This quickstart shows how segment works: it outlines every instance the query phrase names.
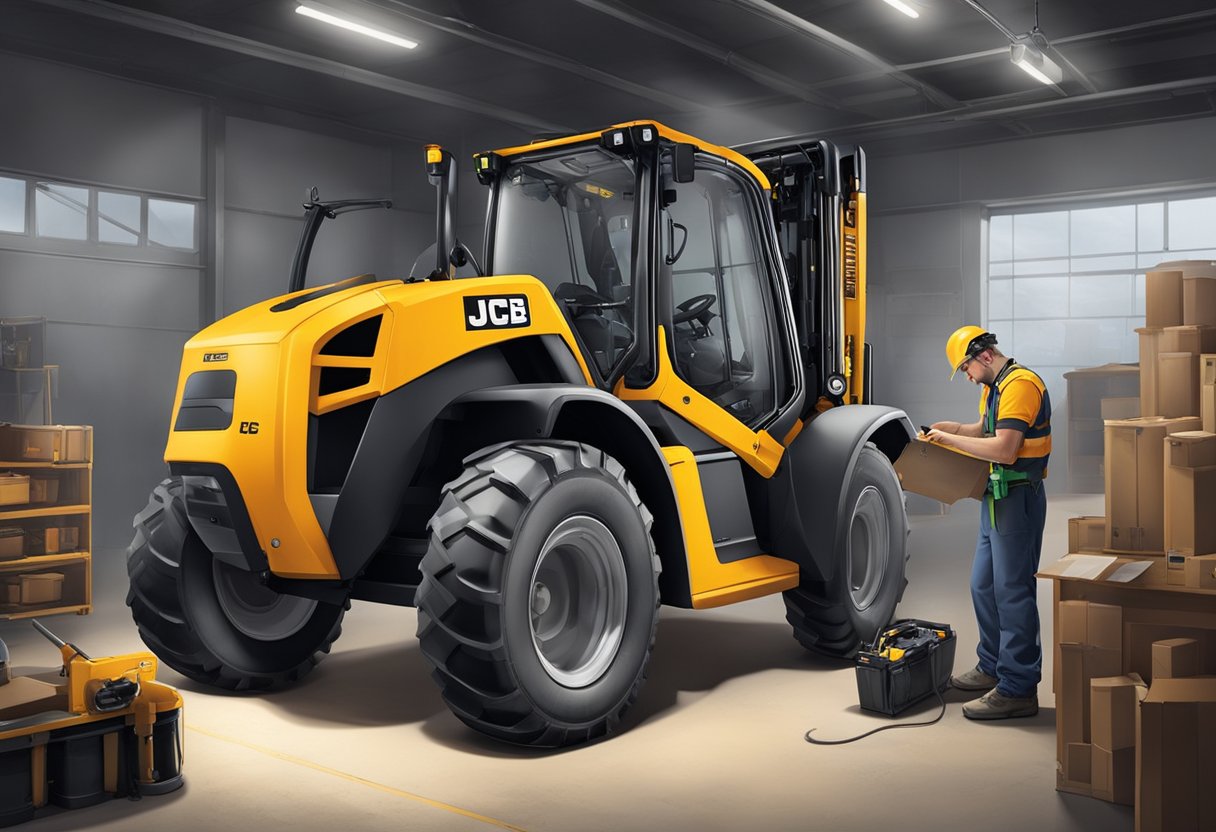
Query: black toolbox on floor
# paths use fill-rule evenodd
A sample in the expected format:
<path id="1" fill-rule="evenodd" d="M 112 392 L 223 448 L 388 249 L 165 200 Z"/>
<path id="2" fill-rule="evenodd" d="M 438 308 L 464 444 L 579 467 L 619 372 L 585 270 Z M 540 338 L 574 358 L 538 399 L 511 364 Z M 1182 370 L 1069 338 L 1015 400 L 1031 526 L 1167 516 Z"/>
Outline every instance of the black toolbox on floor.
<path id="1" fill-rule="evenodd" d="M 955 633 L 949 625 L 906 618 L 893 623 L 882 631 L 874 643 L 859 652 L 856 661 L 856 674 L 860 706 L 864 709 L 894 716 L 919 701 L 948 688 L 954 660 L 956 642 Z"/>

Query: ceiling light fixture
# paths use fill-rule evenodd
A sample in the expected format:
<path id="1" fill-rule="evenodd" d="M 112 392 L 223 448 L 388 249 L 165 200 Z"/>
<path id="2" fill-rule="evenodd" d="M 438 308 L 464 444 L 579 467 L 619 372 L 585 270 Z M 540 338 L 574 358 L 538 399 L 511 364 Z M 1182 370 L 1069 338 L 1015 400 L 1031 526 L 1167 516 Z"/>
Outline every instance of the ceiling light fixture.
<path id="1" fill-rule="evenodd" d="M 1011 62 L 1019 67 L 1041 83 L 1048 85 L 1058 85 L 1063 79 L 1062 69 L 1033 44 L 1026 42 L 1018 42 L 1010 44 L 1010 56 Z"/>
<path id="2" fill-rule="evenodd" d="M 295 9 L 296 13 L 313 19 L 408 49 L 413 49 L 419 46 L 418 42 L 376 29 L 366 25 L 334 15 L 313 5 L 300 4 Z"/>
<path id="3" fill-rule="evenodd" d="M 883 0 L 889 5 L 911 18 L 918 18 L 920 13 L 900 0 Z"/>

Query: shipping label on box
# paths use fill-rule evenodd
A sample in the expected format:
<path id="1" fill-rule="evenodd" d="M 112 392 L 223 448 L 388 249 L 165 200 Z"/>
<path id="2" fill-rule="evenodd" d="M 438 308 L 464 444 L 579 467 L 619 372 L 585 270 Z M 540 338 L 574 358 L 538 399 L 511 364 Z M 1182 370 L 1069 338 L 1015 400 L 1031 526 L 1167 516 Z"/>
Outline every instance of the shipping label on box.
<path id="1" fill-rule="evenodd" d="M 904 490 L 923 495 L 950 504 L 965 498 L 981 499 L 987 487 L 989 474 L 989 463 L 926 440 L 919 439 L 907 444 L 894 466 Z"/>

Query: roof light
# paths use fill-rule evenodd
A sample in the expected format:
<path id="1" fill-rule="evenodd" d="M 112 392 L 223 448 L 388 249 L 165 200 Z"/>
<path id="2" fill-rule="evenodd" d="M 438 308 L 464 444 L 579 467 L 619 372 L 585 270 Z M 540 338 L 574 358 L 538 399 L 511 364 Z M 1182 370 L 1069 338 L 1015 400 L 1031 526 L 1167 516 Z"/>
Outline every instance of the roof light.
<path id="1" fill-rule="evenodd" d="M 413 49 L 419 46 L 418 42 L 405 38 L 350 20 L 340 17 L 313 5 L 300 4 L 295 8 L 295 13 L 351 31 L 408 49 Z"/>
<path id="2" fill-rule="evenodd" d="M 1046 85 L 1057 85 L 1063 80 L 1063 73 L 1061 68 L 1041 51 L 1033 45 L 1028 43 L 1013 43 L 1010 47 L 1010 57 L 1011 61 L 1037 80 Z"/>
<path id="3" fill-rule="evenodd" d="M 906 15 L 911 18 L 918 18 L 920 13 L 900 0 L 885 0 L 886 3 Z"/>

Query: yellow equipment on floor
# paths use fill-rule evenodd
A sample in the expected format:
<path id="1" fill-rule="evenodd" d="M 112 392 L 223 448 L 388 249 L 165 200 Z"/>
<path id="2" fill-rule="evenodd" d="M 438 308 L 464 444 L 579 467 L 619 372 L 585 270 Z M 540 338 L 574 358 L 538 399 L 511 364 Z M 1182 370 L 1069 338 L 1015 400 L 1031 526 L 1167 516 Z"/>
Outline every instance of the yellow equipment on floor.
<path id="1" fill-rule="evenodd" d="M 182 786 L 182 696 L 172 687 L 156 682 L 157 658 L 146 652 L 94 659 L 34 621 L 34 626 L 61 650 L 63 664 L 58 676 L 11 676 L 7 646 L 0 645 L 0 827 L 32 820 L 39 809 L 51 805 L 69 809 L 86 807 L 114 797 L 167 793 Z"/>

